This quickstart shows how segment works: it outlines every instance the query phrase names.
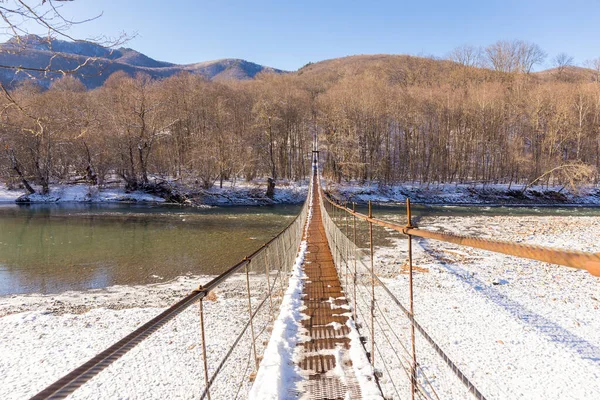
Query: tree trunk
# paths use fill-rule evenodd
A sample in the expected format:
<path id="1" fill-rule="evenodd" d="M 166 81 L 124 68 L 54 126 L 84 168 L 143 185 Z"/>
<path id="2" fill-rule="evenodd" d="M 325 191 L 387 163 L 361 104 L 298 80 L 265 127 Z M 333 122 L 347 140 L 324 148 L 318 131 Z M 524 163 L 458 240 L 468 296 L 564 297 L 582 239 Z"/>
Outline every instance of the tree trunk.
<path id="1" fill-rule="evenodd" d="M 266 196 L 272 199 L 273 199 L 275 190 L 275 181 L 273 178 L 269 177 L 267 183 L 268 181 Z"/>
<path id="2" fill-rule="evenodd" d="M 19 177 L 20 177 L 21 181 L 28 192 L 28 194 L 33 194 L 36 192 L 35 191 L 31 186 L 25 177 L 21 170 L 19 166 L 18 160 L 17 160 L 13 150 L 10 150 L 9 155 L 9 156 L 11 160 L 13 170 L 16 172 Z"/>

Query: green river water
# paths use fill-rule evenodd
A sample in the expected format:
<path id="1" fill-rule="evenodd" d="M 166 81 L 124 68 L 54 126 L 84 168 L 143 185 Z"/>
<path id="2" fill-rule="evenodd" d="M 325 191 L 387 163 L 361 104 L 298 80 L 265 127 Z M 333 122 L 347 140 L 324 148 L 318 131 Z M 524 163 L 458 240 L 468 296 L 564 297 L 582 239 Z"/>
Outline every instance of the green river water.
<path id="1" fill-rule="evenodd" d="M 71 204 L 63 205 L 0 206 L 0 295 L 23 293 L 56 293 L 68 290 L 79 290 L 117 285 L 142 284 L 161 282 L 186 274 L 218 274 L 242 259 L 275 235 L 290 222 L 300 210 L 300 206 L 240 207 L 198 209 L 160 206 L 156 207 L 124 205 L 84 205 Z"/>

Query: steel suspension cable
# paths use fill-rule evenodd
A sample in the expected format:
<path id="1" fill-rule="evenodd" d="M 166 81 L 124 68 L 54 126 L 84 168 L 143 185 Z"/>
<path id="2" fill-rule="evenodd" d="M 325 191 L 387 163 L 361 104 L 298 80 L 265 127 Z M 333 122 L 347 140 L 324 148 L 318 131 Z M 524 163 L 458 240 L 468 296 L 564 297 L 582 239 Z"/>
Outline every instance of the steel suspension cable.
<path id="1" fill-rule="evenodd" d="M 435 232 L 423 229 L 405 226 L 385 221 L 362 214 L 340 205 L 323 193 L 323 198 L 334 207 L 365 221 L 408 235 L 436 240 L 489 251 L 565 266 L 577 269 L 587 270 L 590 274 L 600 277 L 600 253 L 588 253 L 542 246 L 517 243 L 506 241 L 487 239 L 450 233 Z"/>

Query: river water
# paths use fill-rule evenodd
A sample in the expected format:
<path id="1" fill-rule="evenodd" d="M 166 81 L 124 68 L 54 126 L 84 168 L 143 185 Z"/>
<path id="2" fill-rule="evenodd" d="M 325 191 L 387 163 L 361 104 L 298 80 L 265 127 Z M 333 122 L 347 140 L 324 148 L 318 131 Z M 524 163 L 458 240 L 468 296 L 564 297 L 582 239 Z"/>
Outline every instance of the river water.
<path id="1" fill-rule="evenodd" d="M 0 295 L 31 293 L 57 293 L 69 290 L 81 290 L 118 285 L 144 284 L 162 282 L 187 274 L 219 274 L 255 250 L 289 224 L 300 210 L 300 206 L 283 205 L 264 207 L 229 207 L 202 209 L 179 207 L 108 204 L 98 205 L 82 204 L 11 206 L 0 206 Z M 442 215 L 461 217 L 476 215 L 563 215 L 600 216 L 600 208 L 570 207 L 488 207 L 414 206 L 413 213 L 415 220 L 424 217 Z M 388 219 L 405 214 L 405 208 L 385 206 L 374 208 L 374 216 Z M 385 246 L 389 239 L 389 232 L 376 230 L 376 245 Z M 360 236 L 366 239 L 366 226 L 359 225 Z"/>
<path id="2" fill-rule="evenodd" d="M 66 204 L 60 205 L 0 206 L 0 295 L 30 293 L 56 293 L 68 290 L 80 290 L 118 285 L 143 284 L 163 282 L 185 274 L 218 274 L 258 248 L 289 224 L 300 210 L 300 206 L 232 207 L 201 209 L 157 206 Z"/>

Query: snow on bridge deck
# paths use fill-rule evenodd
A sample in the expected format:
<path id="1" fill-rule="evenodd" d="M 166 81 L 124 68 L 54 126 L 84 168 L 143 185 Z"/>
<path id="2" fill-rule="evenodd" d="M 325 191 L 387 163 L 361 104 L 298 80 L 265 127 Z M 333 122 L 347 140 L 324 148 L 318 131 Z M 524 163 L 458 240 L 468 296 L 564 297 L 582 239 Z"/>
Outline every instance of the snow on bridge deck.
<path id="1" fill-rule="evenodd" d="M 306 308 L 302 313 L 308 317 L 302 320 L 302 324 L 311 339 L 300 344 L 300 359 L 298 364 L 309 380 L 299 385 L 312 399 L 345 399 L 348 393 L 352 399 L 361 397 L 360 388 L 353 370 L 349 353 L 350 345 L 349 336 L 351 329 L 348 325 L 351 313 L 340 283 L 326 237 L 317 196 L 312 197 L 312 213 L 307 230 L 307 251 L 304 268 L 306 276 L 303 293 L 303 301 Z M 313 192 L 317 192 L 315 184 Z"/>

